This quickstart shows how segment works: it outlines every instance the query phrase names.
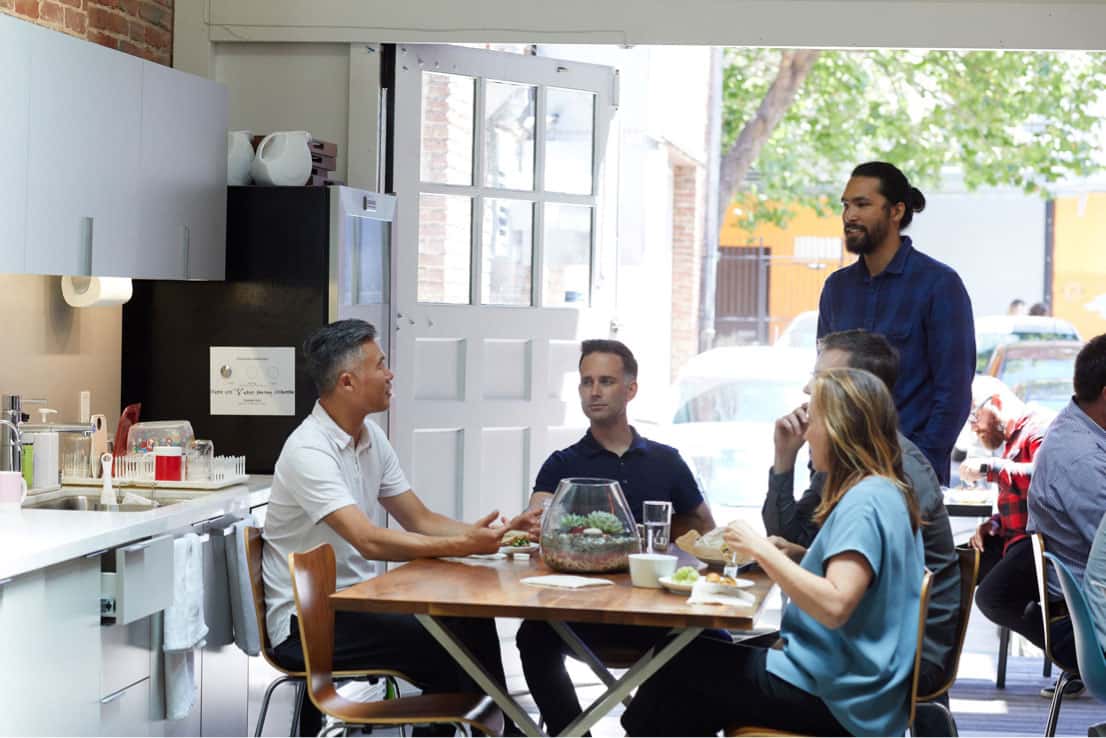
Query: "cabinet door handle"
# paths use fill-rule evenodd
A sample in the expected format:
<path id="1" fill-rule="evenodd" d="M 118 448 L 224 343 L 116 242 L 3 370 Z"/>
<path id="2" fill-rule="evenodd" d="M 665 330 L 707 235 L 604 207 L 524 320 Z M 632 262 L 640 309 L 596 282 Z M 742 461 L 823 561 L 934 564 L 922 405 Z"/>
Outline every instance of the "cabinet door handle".
<path id="1" fill-rule="evenodd" d="M 146 540 L 148 541 L 143 541 L 123 547 L 120 550 L 125 553 L 131 553 L 143 550 L 149 546 L 152 540 Z"/>
<path id="2" fill-rule="evenodd" d="M 85 555 L 81 558 L 87 559 L 91 559 L 100 557 L 109 550 L 105 548 Z"/>
<path id="3" fill-rule="evenodd" d="M 81 254 L 82 262 L 80 265 L 80 271 L 83 276 L 93 277 L 93 253 L 94 221 L 94 217 L 81 217 Z"/>
<path id="4" fill-rule="evenodd" d="M 132 684 L 119 690 L 118 691 L 100 699 L 99 701 L 101 705 L 106 705 L 119 699 L 132 687 L 136 685 Z"/>
<path id="5" fill-rule="evenodd" d="M 9 578 L 0 579 L 0 587 L 2 587 L 7 584 L 13 581 L 14 577 L 7 577 Z"/>
<path id="6" fill-rule="evenodd" d="M 188 225 L 181 225 L 181 239 L 183 262 L 183 275 L 184 279 L 191 279 L 190 268 L 190 229 Z"/>

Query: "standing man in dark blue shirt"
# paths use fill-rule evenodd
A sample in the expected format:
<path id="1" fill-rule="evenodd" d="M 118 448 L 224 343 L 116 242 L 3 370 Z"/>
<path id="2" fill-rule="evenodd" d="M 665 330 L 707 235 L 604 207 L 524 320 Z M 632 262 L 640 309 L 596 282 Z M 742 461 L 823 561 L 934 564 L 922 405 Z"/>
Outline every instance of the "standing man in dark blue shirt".
<path id="1" fill-rule="evenodd" d="M 673 508 L 671 535 L 673 539 L 694 528 L 704 534 L 716 527 L 710 511 L 689 468 L 674 448 L 642 438 L 628 422 L 627 406 L 637 393 L 637 361 L 625 345 L 615 340 L 587 340 L 581 346 L 579 394 L 583 411 L 590 421 L 590 429 L 578 443 L 552 454 L 539 470 L 530 505 L 533 510 L 553 494 L 562 478 L 588 477 L 618 480 L 636 521 L 640 523 L 644 500 L 668 500 Z M 564 661 L 571 649 L 545 621 L 524 621 L 517 634 L 517 642 L 527 683 L 551 735 L 560 734 L 582 711 Z M 615 649 L 640 656 L 667 634 L 666 629 L 637 626 L 571 623 L 572 630 L 591 648 Z"/>
<path id="2" fill-rule="evenodd" d="M 841 198 L 846 250 L 860 256 L 856 263 L 835 272 L 827 279 L 820 297 L 818 338 L 832 332 L 858 328 L 884 335 L 899 352 L 902 370 L 892 392 L 899 412 L 901 433 L 914 442 L 929 460 L 942 484 L 949 484 L 951 449 L 969 414 L 975 363 L 974 325 L 970 299 L 958 274 L 951 268 L 914 249 L 910 238 L 899 233 L 909 225 L 914 213 L 925 209 L 925 197 L 896 166 L 885 162 L 870 162 L 856 166 Z"/>

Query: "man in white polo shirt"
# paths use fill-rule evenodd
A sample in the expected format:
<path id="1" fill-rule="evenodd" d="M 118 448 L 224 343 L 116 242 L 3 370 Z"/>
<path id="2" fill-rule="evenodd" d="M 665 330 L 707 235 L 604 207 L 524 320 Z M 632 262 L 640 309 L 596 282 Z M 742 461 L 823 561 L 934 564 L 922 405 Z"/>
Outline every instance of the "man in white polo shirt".
<path id="1" fill-rule="evenodd" d="M 375 327 L 361 320 L 344 320 L 322 327 L 303 344 L 307 368 L 320 394 L 313 411 L 288 438 L 277 461 L 266 518 L 263 560 L 268 634 L 278 661 L 289 669 L 303 670 L 304 664 L 287 561 L 288 553 L 305 551 L 326 542 L 335 549 L 339 590 L 375 575 L 374 560 L 402 561 L 422 557 L 457 556 L 498 551 L 502 529 L 491 527 L 498 517 L 496 510 L 470 525 L 430 511 L 413 492 L 383 431 L 366 416 L 389 409 L 392 374 L 376 341 Z M 336 612 L 334 669 L 393 668 L 408 674 L 424 692 L 481 691 L 411 615 Z M 496 680 L 505 683 L 494 620 L 453 618 L 447 623 Z M 315 735 L 321 716 L 305 697 L 301 712 L 300 735 Z M 374 524 L 378 505 L 404 527 L 402 531 Z M 512 529 L 528 530 L 541 512 L 537 509 L 511 522 Z"/>

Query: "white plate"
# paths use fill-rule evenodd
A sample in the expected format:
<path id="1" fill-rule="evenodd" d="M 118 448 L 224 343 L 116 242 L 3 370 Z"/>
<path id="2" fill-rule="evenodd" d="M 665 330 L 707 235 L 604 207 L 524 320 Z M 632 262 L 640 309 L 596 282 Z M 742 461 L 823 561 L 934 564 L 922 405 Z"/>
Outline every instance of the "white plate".
<path id="1" fill-rule="evenodd" d="M 713 594 L 732 595 L 738 593 L 741 589 L 752 587 L 755 583 L 751 580 L 740 578 L 735 578 L 735 584 L 731 585 L 719 583 L 707 583 L 709 588 L 708 591 Z"/>
<path id="2" fill-rule="evenodd" d="M 659 577 L 658 582 L 667 590 L 675 594 L 690 594 L 695 582 L 678 582 L 669 577 Z"/>
<path id="3" fill-rule="evenodd" d="M 540 546 L 536 543 L 532 543 L 527 546 L 514 546 L 516 547 L 504 546 L 500 547 L 499 551 L 500 553 L 509 555 L 516 554 L 533 554 L 538 552 Z"/>

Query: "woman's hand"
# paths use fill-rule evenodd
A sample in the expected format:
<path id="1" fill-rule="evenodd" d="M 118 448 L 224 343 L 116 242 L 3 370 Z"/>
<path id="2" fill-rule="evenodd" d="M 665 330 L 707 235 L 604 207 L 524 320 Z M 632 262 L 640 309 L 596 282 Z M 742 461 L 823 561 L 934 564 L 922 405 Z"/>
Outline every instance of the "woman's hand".
<path id="1" fill-rule="evenodd" d="M 774 548 L 765 536 L 761 534 L 745 521 L 737 520 L 729 524 L 723 535 L 723 540 L 730 551 L 736 553 L 739 558 L 751 559 L 759 559 L 758 552 L 763 550 L 764 546 Z"/>

